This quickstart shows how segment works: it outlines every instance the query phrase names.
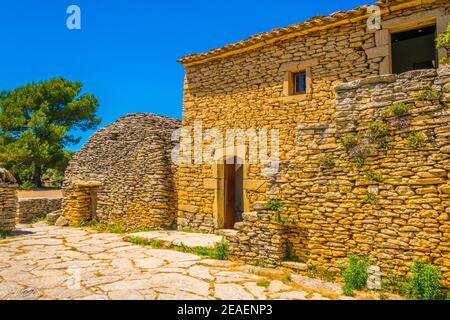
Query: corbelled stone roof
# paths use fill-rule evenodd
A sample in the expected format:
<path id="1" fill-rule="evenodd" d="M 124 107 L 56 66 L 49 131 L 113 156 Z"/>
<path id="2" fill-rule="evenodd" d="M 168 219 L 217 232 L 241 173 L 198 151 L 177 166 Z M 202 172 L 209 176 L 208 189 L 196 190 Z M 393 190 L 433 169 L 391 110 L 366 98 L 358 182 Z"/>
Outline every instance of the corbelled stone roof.
<path id="1" fill-rule="evenodd" d="M 268 32 L 261 33 L 254 35 L 249 38 L 234 44 L 230 44 L 220 48 L 213 49 L 205 53 L 193 54 L 185 56 L 177 61 L 186 66 L 188 66 L 205 62 L 256 48 L 276 41 L 281 40 L 290 35 L 294 36 L 299 33 L 307 33 L 315 31 L 338 24 L 350 23 L 354 20 L 363 19 L 369 17 L 368 9 L 371 5 L 364 5 L 346 12 L 342 11 L 336 12 L 328 16 L 316 16 L 302 23 L 295 24 L 287 27 L 274 29 Z M 415 5 L 434 2 L 436 0 L 380 0 L 374 4 L 382 9 L 388 9 L 393 11 Z"/>
<path id="2" fill-rule="evenodd" d="M 12 174 L 7 170 L 3 168 L 0 168 L 0 184 L 15 184 L 17 183 L 16 180 Z"/>

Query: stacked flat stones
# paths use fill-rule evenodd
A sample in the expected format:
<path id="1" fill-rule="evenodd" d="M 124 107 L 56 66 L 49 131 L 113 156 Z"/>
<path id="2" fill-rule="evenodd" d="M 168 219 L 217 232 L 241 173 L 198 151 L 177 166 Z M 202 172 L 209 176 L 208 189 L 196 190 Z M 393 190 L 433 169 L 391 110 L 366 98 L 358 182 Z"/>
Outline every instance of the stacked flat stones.
<path id="1" fill-rule="evenodd" d="M 179 128 L 182 124 L 178 120 L 151 114 L 140 113 L 125 116 L 96 133 L 70 163 L 65 173 L 63 209 L 64 215 L 72 224 L 77 224 L 77 220 L 91 218 L 93 213 L 102 222 L 126 225 L 130 229 L 155 228 L 167 228 L 174 227 L 176 200 L 175 193 L 175 173 L 176 167 L 171 160 L 171 155 L 174 144 L 171 140 L 174 130 Z M 91 196 L 96 203 L 96 208 L 91 207 Z"/>
<path id="2" fill-rule="evenodd" d="M 0 168 L 0 232 L 8 232 L 12 231 L 15 227 L 17 204 L 17 195 L 16 190 L 18 186 L 16 181 L 12 174 L 5 169 Z"/>

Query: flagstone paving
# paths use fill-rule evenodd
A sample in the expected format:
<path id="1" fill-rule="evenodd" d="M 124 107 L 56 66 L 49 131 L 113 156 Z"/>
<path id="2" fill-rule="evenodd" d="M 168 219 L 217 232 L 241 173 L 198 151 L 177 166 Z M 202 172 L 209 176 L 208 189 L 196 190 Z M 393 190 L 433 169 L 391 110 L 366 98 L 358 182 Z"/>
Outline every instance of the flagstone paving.
<path id="1" fill-rule="evenodd" d="M 232 262 L 207 259 L 195 255 L 175 251 L 154 249 L 149 247 L 137 246 L 124 241 L 120 235 L 98 233 L 92 230 L 49 226 L 44 223 L 39 223 L 32 226 L 20 226 L 14 237 L 0 240 L 0 299 L 18 299 L 23 300 L 42 299 L 123 300 L 130 299 L 134 300 L 225 299 L 245 300 L 262 299 L 342 299 L 341 290 L 338 285 L 295 275 L 290 277 L 283 271 L 255 267 Z"/>

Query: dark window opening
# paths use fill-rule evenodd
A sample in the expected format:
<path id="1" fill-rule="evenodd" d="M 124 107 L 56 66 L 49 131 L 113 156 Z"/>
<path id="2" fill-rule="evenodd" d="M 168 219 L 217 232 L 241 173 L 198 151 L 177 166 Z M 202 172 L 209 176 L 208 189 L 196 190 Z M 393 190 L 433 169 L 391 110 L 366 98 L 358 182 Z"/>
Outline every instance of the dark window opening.
<path id="1" fill-rule="evenodd" d="M 394 74 L 398 74 L 413 70 L 437 68 L 437 52 L 435 43 L 436 33 L 436 26 L 428 27 L 392 34 L 392 70 Z"/>
<path id="2" fill-rule="evenodd" d="M 293 94 L 296 95 L 301 94 L 305 94 L 306 92 L 306 74 L 305 72 L 302 72 L 298 73 L 294 73 L 293 76 Z"/>

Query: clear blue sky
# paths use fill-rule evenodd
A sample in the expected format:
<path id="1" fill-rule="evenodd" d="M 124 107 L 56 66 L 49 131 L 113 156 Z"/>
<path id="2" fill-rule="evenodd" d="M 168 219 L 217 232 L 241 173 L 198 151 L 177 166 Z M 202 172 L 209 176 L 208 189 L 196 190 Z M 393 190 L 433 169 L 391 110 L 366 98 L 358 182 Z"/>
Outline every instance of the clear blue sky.
<path id="1" fill-rule="evenodd" d="M 172 1 L 132 0 L 16 0 L 0 0 L 0 90 L 9 90 L 29 82 L 43 80 L 56 76 L 63 76 L 69 80 L 84 82 L 84 92 L 96 94 L 100 101 L 99 115 L 103 120 L 103 126 L 128 113 L 139 112 L 150 112 L 181 119 L 184 69 L 175 61 L 183 55 L 205 51 L 244 39 L 253 34 L 300 22 L 316 15 L 327 15 L 338 10 L 347 10 L 370 2 L 370 0 L 319 0 L 315 1 L 234 0 L 221 1 L 207 0 Z M 66 25 L 66 8 L 74 3 L 81 8 L 81 30 L 67 30 Z M 83 139 L 81 144 L 72 148 L 76 150 L 88 139 L 92 132 L 82 133 Z"/>

